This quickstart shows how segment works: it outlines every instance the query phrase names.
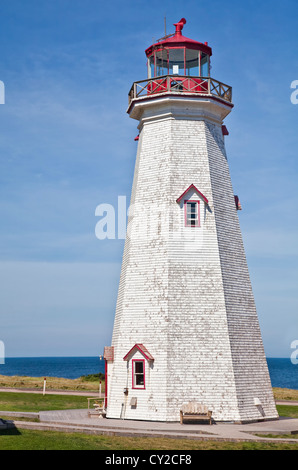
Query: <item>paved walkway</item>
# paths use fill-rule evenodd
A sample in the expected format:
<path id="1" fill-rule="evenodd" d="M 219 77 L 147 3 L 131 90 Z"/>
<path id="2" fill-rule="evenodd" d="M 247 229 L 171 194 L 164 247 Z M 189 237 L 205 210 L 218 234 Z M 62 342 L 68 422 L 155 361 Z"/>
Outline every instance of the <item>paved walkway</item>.
<path id="1" fill-rule="evenodd" d="M 10 416 L 17 428 L 48 430 L 57 430 L 67 432 L 80 432 L 84 433 L 142 437 L 146 436 L 157 437 L 164 437 L 180 439 L 220 440 L 233 441 L 247 441 L 298 442 L 298 419 L 282 418 L 275 421 L 268 421 L 242 425 L 218 423 L 210 426 L 205 424 L 187 424 L 154 422 L 108 419 L 88 416 L 88 410 L 64 410 L 62 411 L 45 411 L 38 413 L 26 413 L 0 412 L 1 416 Z M 51 391 L 45 393 L 50 394 L 79 395 L 90 397 L 99 395 L 88 392 L 66 391 Z M 282 439 L 264 438 L 255 434 L 274 434 L 278 435 L 285 434 L 293 434 L 293 438 Z M 41 422 L 17 421 L 17 417 L 39 417 Z M 15 389 L 9 389 L 5 388 L 0 391 L 33 393 L 33 390 Z M 275 401 L 279 404 L 298 406 L 298 402 L 290 401 Z M 35 393 L 43 393 L 35 390 Z"/>
<path id="2" fill-rule="evenodd" d="M 280 439 L 259 437 L 254 434 L 285 434 L 298 433 L 298 419 L 292 419 L 284 418 L 274 421 L 262 422 L 242 425 L 221 423 L 212 425 L 200 424 L 188 424 L 138 421 L 109 419 L 94 417 L 88 417 L 88 410 L 67 410 L 63 411 L 47 411 L 39 413 L 40 423 L 20 421 L 14 421 L 16 427 L 20 428 L 46 430 L 52 430 L 68 432 L 80 432 L 92 434 L 101 434 L 117 436 L 152 437 L 163 437 L 181 439 L 216 440 L 235 441 L 258 441 L 281 442 L 293 442 L 298 443 L 298 439 L 292 438 Z"/>

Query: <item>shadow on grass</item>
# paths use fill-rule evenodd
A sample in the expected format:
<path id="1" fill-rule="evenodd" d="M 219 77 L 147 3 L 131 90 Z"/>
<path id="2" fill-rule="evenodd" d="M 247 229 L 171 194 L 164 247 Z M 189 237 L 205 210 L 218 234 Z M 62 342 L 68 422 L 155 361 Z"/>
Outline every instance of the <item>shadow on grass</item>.
<path id="1" fill-rule="evenodd" d="M 13 422 L 5 421 L 6 420 L 1 420 L 1 422 L 5 425 L 7 425 L 7 427 L 0 427 L 0 436 L 12 436 L 21 435 L 21 433 L 14 424 Z"/>

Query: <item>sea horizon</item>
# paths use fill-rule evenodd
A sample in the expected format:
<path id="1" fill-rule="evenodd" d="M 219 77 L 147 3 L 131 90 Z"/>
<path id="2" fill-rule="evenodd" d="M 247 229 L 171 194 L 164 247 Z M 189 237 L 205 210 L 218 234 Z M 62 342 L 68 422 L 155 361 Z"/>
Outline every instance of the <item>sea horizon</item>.
<path id="1" fill-rule="evenodd" d="M 77 358 L 88 358 L 92 357 L 93 358 L 103 356 L 103 354 L 99 355 L 95 355 L 97 356 L 91 355 L 85 355 L 81 356 L 73 355 L 64 356 L 66 355 L 60 356 L 62 355 L 57 355 L 35 356 L 8 356 L 4 359 L 14 359 L 37 358 L 72 358 L 70 357 Z M 288 356 L 266 356 L 266 359 L 289 359 L 290 361 L 290 357 Z"/>

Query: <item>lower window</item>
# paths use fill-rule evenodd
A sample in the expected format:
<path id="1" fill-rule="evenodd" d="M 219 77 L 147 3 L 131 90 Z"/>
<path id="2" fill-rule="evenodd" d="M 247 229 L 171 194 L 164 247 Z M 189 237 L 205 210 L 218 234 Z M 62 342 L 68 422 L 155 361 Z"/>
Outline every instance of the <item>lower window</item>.
<path id="1" fill-rule="evenodd" d="M 145 360 L 133 360 L 132 363 L 132 388 L 137 389 L 135 388 L 141 389 L 145 389 Z"/>

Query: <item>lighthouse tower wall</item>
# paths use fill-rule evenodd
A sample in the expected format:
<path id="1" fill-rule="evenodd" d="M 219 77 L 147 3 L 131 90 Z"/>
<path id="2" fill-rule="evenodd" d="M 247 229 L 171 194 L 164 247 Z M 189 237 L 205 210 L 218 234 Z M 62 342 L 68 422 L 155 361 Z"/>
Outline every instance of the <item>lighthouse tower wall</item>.
<path id="1" fill-rule="evenodd" d="M 223 117 L 229 113 L 225 106 L 198 99 L 174 98 L 158 99 L 136 104 L 130 116 L 140 119 L 140 134 L 131 201 L 131 212 L 128 222 L 128 231 L 124 252 L 113 335 L 114 361 L 108 364 L 108 400 L 107 417 L 161 421 L 178 421 L 180 407 L 184 402 L 195 401 L 208 406 L 213 412 L 213 419 L 220 421 L 250 421 L 264 417 L 268 419 L 277 417 L 253 297 L 229 172 L 221 127 Z M 185 199 L 199 202 L 199 227 L 185 227 L 185 210 L 184 203 Z M 143 388 L 133 388 L 133 364 L 134 360 L 143 361 L 145 382 Z M 154 360 L 148 358 L 137 348 L 126 357 L 135 344 L 144 345 Z M 178 203 L 177 200 L 190 186 L 194 185 Z"/>
<path id="2" fill-rule="evenodd" d="M 213 191 L 214 211 L 217 230 L 217 236 L 221 266 L 231 350 L 240 417 L 243 422 L 264 417 L 268 419 L 278 417 L 274 400 L 259 324 L 243 243 L 237 212 L 234 208 L 233 192 L 228 164 L 225 154 L 220 133 L 213 125 L 209 124 L 206 127 L 206 137 L 210 166 L 210 173 Z"/>
<path id="3" fill-rule="evenodd" d="M 207 405 L 212 412 L 215 420 L 240 421 L 237 403 L 236 389 L 234 380 L 223 285 L 214 212 L 213 194 L 206 136 L 206 119 L 199 119 L 200 113 L 197 120 L 192 115 L 190 119 L 175 119 L 172 123 L 173 152 L 171 165 L 174 177 L 172 179 L 172 200 L 192 183 L 208 198 L 208 205 L 202 203 L 204 210 L 204 219 L 201 219 L 201 227 L 197 229 L 186 227 L 178 216 L 170 244 L 170 273 L 169 278 L 170 286 L 170 332 L 168 362 L 169 390 L 169 415 L 173 419 L 183 402 L 194 401 Z M 196 193 L 187 195 L 187 199 L 197 199 Z M 177 202 L 175 208 L 183 215 L 183 207 L 177 207 Z M 215 124 L 221 131 L 221 124 Z M 177 231 L 181 235 L 176 237 Z"/>
<path id="4" fill-rule="evenodd" d="M 108 384 L 108 402 L 107 417 L 115 418 L 155 420 L 167 421 L 167 347 L 168 325 L 168 246 L 165 238 L 160 237 L 160 229 L 161 207 L 158 208 L 158 203 L 165 204 L 169 191 L 169 170 L 168 163 L 170 156 L 170 121 L 161 126 L 157 123 L 145 126 L 140 133 L 128 221 L 128 228 L 124 251 L 112 342 L 114 349 L 114 363 L 108 365 Z M 145 389 L 132 389 L 132 360 L 144 357 L 137 351 L 127 363 L 122 359 L 135 344 L 145 344 L 154 358 L 153 364 L 145 360 Z M 132 397 L 137 398 L 137 406 L 132 408 L 130 404 Z M 159 213 L 155 213 L 152 218 L 153 208 L 159 209 Z M 124 388 L 128 388 L 128 394 L 124 395 Z"/>

